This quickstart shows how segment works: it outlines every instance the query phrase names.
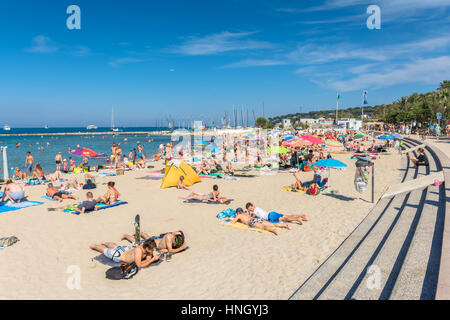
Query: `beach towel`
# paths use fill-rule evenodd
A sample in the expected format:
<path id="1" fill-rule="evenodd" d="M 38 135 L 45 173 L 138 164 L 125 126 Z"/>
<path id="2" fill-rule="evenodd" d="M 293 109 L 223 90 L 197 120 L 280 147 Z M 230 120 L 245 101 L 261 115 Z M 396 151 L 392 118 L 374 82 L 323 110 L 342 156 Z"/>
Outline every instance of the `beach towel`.
<path id="1" fill-rule="evenodd" d="M 118 201 L 113 204 L 109 205 L 108 205 L 104 203 L 97 203 L 97 210 L 101 210 L 105 209 L 122 205 L 127 204 L 128 204 L 128 202 L 122 201 Z M 73 208 L 78 206 L 80 204 L 76 204 L 74 205 L 68 207 L 70 208 L 64 210 L 65 213 L 70 213 L 78 215 L 80 214 L 80 212 L 74 211 Z M 92 212 L 91 210 L 90 212 Z"/>
<path id="2" fill-rule="evenodd" d="M 35 206 L 43 204 L 43 202 L 31 201 L 23 201 L 19 203 L 10 203 L 0 202 L 0 213 L 3 213 L 17 210 L 28 207 Z"/>
<path id="3" fill-rule="evenodd" d="M 162 180 L 163 178 L 163 176 L 154 176 L 148 175 L 150 176 L 146 176 L 137 178 L 135 179 L 150 180 Z"/>
<path id="4" fill-rule="evenodd" d="M 234 199 L 229 199 L 223 198 L 221 202 L 217 201 L 205 201 L 196 199 L 192 199 L 183 201 L 185 203 L 197 203 L 214 204 L 230 204 L 233 200 Z"/>
<path id="5" fill-rule="evenodd" d="M 239 222 L 235 223 L 228 222 L 224 222 L 223 225 L 226 226 L 235 228 L 243 230 L 247 230 L 259 232 L 264 233 L 272 234 L 272 233 L 266 230 L 260 229 L 253 227 L 251 227 L 242 223 Z"/>
<path id="6" fill-rule="evenodd" d="M 286 191 L 300 193 L 306 193 L 306 191 L 295 189 L 294 189 L 290 187 L 282 187 L 281 189 L 282 191 Z"/>
<path id="7" fill-rule="evenodd" d="M 99 173 L 98 176 L 99 177 L 114 176 L 115 176 L 118 174 L 114 172 L 101 172 L 103 173 Z"/>
<path id="8" fill-rule="evenodd" d="M 45 196 L 41 196 L 41 198 L 51 201 L 55 201 L 55 200 L 48 196 L 44 195 Z"/>

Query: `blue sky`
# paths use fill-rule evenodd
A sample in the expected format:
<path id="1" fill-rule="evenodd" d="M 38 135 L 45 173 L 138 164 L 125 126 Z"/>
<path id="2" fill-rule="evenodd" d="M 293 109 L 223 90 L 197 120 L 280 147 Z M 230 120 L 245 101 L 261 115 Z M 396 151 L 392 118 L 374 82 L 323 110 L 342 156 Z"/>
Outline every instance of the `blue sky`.
<path id="1" fill-rule="evenodd" d="M 41 126 L 46 123 L 53 127 L 62 126 L 109 125 L 111 108 L 114 104 L 117 126 L 154 126 L 157 119 L 220 121 L 226 110 L 230 115 L 234 106 L 250 109 L 250 118 L 262 115 L 263 102 L 266 116 L 304 111 L 334 108 L 338 91 L 342 93 L 341 107 L 351 107 L 361 105 L 361 90 L 368 89 L 369 104 L 389 103 L 402 96 L 436 89 L 441 81 L 450 78 L 450 0 L 299 0 L 295 1 L 243 0 L 88 1 L 84 0 L 29 0 L 25 1 L 2 1 L 0 5 L 0 123 L 16 127 Z M 381 30 L 369 30 L 366 25 L 368 5 L 377 4 L 381 9 Z M 67 30 L 67 6 L 77 4 L 81 10 L 81 30 Z"/>

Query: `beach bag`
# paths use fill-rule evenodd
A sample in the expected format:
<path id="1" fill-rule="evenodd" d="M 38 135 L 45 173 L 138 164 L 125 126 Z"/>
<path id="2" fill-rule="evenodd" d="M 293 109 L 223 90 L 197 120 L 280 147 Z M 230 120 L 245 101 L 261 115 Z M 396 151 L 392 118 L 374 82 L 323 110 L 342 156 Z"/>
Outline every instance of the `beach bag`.
<path id="1" fill-rule="evenodd" d="M 310 186 L 308 189 L 308 193 L 311 195 L 318 195 L 320 192 L 320 187 L 316 186 Z"/>
<path id="2" fill-rule="evenodd" d="M 364 173 L 362 168 L 360 167 L 358 168 L 357 169 L 355 175 L 354 183 L 356 191 L 360 193 L 364 193 L 367 188 L 368 178 L 368 176 Z"/>
<path id="3" fill-rule="evenodd" d="M 235 211 L 233 209 L 229 208 L 228 208 L 224 210 L 218 214 L 217 213 L 217 218 L 220 219 L 231 217 L 235 215 Z"/>
<path id="4" fill-rule="evenodd" d="M 303 171 L 306 172 L 310 172 L 311 170 L 310 166 L 309 165 L 305 165 L 304 167 L 303 165 Z"/>
<path id="5" fill-rule="evenodd" d="M 113 280 L 130 279 L 135 275 L 137 274 L 139 269 L 136 264 L 135 262 L 134 262 L 130 264 L 126 263 L 121 263 L 120 266 L 111 268 L 107 270 L 105 275 L 107 279 Z"/>

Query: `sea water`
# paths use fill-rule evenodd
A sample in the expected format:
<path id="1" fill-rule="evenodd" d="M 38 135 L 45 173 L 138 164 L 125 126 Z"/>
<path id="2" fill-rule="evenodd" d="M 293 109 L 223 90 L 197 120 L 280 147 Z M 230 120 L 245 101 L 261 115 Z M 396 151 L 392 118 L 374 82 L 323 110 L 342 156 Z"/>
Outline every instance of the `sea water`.
<path id="1" fill-rule="evenodd" d="M 35 164 L 40 164 L 46 174 L 56 170 L 55 157 L 58 152 L 62 152 L 62 157 L 68 161 L 70 157 L 74 158 L 77 166 L 82 161 L 82 157 L 77 155 L 70 154 L 69 149 L 76 149 L 77 143 L 82 148 L 88 148 L 98 153 L 104 153 L 110 156 L 110 150 L 113 142 L 120 143 L 122 150 L 122 155 L 128 156 L 129 152 L 136 148 L 139 142 L 144 148 L 144 153 L 147 158 L 152 157 L 157 151 L 160 143 L 166 144 L 170 141 L 170 137 L 143 134 L 123 135 L 114 135 L 110 134 L 100 135 L 52 135 L 20 136 L 0 136 L 0 146 L 7 146 L 8 167 L 11 178 L 12 168 L 18 167 L 22 170 L 26 170 L 25 163 L 26 154 L 29 150 L 35 159 Z M 13 128 L 9 131 L 2 131 L 0 128 L 0 133 L 15 134 L 46 133 L 99 132 L 109 132 L 110 128 L 100 128 L 88 131 L 84 128 L 51 128 L 47 129 L 33 128 Z M 124 132 L 148 132 L 162 130 L 166 130 L 159 128 L 120 128 Z M 107 164 L 106 159 L 90 159 L 88 163 L 92 165 L 101 164 Z M 0 155 L 0 179 L 3 178 L 3 161 Z M 15 146 L 20 142 L 20 147 Z M 149 139 L 154 139 L 150 143 Z M 42 145 L 43 151 L 40 150 Z"/>

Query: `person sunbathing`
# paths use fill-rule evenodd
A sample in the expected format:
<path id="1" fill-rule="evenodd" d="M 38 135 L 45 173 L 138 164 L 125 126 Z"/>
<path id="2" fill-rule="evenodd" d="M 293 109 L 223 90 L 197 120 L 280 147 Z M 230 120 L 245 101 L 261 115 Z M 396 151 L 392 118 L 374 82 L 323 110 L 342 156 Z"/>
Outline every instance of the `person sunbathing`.
<path id="1" fill-rule="evenodd" d="M 137 160 L 136 167 L 138 169 L 145 169 L 145 161 L 143 157 L 141 157 Z"/>
<path id="2" fill-rule="evenodd" d="M 64 200 L 62 199 L 71 199 L 78 200 L 78 197 L 65 193 L 61 192 L 58 188 L 54 187 L 52 183 L 49 183 L 47 187 L 47 190 L 46 195 L 56 201 L 61 202 Z"/>
<path id="3" fill-rule="evenodd" d="M 126 263 L 131 263 L 135 262 L 138 267 L 141 268 L 149 266 L 152 263 L 159 260 L 159 255 L 155 255 L 154 252 L 156 245 L 155 241 L 152 239 L 148 239 L 148 240 L 138 246 L 139 247 L 134 248 L 127 246 L 121 246 L 116 244 L 112 242 L 102 242 L 99 244 L 93 244 L 89 246 L 90 249 L 101 253 L 108 258 L 117 263 L 125 262 Z"/>
<path id="4" fill-rule="evenodd" d="M 141 242 L 145 242 L 149 239 L 153 239 L 156 244 L 156 249 L 160 250 L 161 252 L 176 253 L 183 251 L 187 246 L 187 242 L 186 244 L 184 234 L 181 230 L 177 232 L 171 232 L 162 234 L 158 237 L 152 237 L 144 232 L 140 233 Z M 118 241 L 127 240 L 134 243 L 136 239 L 136 234 L 130 235 L 126 234 L 122 234 Z"/>
<path id="5" fill-rule="evenodd" d="M 18 167 L 16 167 L 14 173 L 14 178 L 17 180 L 21 180 L 26 179 L 26 172 L 21 171 Z"/>
<path id="6" fill-rule="evenodd" d="M 289 229 L 287 230 L 292 230 L 292 227 L 284 223 L 271 223 L 261 218 L 259 218 L 254 214 L 244 212 L 241 208 L 237 208 L 235 218 L 229 223 L 233 224 L 239 222 L 252 227 L 259 229 L 268 231 L 273 233 L 278 236 L 278 232 L 275 227 L 284 228 Z"/>
<path id="7" fill-rule="evenodd" d="M 210 168 L 206 161 L 204 159 L 200 167 L 200 174 L 202 174 L 209 175 L 211 172 Z"/>
<path id="8" fill-rule="evenodd" d="M 101 203 L 101 202 L 106 204 L 109 205 L 113 204 L 118 201 L 120 194 L 116 189 L 115 187 L 115 183 L 113 181 L 109 181 L 107 185 L 108 185 L 108 190 L 105 195 L 101 196 L 96 199 L 97 203 Z"/>
<path id="9" fill-rule="evenodd" d="M 297 215 L 284 215 L 273 211 L 269 212 L 269 213 L 262 209 L 258 207 L 255 207 L 252 203 L 248 202 L 246 205 L 246 209 L 247 209 L 249 213 L 253 213 L 259 218 L 273 222 L 292 222 L 297 221 L 301 225 L 303 225 L 303 221 L 309 221 L 309 217 L 305 214 Z"/>
<path id="10" fill-rule="evenodd" d="M 306 191 L 307 189 L 306 187 L 301 181 L 298 177 L 294 171 L 293 175 L 296 180 L 295 183 L 291 184 L 290 187 L 290 188 L 301 191 Z"/>
<path id="11" fill-rule="evenodd" d="M 77 179 L 75 178 L 73 178 L 73 179 L 65 183 L 61 188 L 63 191 L 66 191 L 72 188 L 78 191 L 80 186 Z"/>
<path id="12" fill-rule="evenodd" d="M 32 178 L 34 179 L 38 179 L 45 180 L 46 178 L 42 168 L 38 163 L 32 173 Z"/>
<path id="13" fill-rule="evenodd" d="M 20 203 L 25 197 L 24 193 L 24 189 L 17 183 L 13 182 L 10 178 L 6 184 L 5 189 L 2 196 L 1 201 L 2 202 L 6 201 L 10 201 L 12 203 Z"/>
<path id="14" fill-rule="evenodd" d="M 179 197 L 180 199 L 187 200 L 198 200 L 203 201 L 205 200 L 213 202 L 219 202 L 223 199 L 220 195 L 220 192 L 218 191 L 218 187 L 219 186 L 215 185 L 213 186 L 213 190 L 210 194 L 205 194 L 193 191 L 191 194 L 186 197 Z"/>
<path id="15" fill-rule="evenodd" d="M 181 175 L 177 182 L 177 189 L 181 189 L 190 190 L 184 183 L 184 177 L 185 176 Z"/>
<path id="16" fill-rule="evenodd" d="M 91 211 L 97 211 L 97 202 L 94 200 L 92 192 L 87 192 L 86 195 L 86 200 L 76 207 L 72 207 L 72 210 L 81 213 L 83 213 Z"/>

